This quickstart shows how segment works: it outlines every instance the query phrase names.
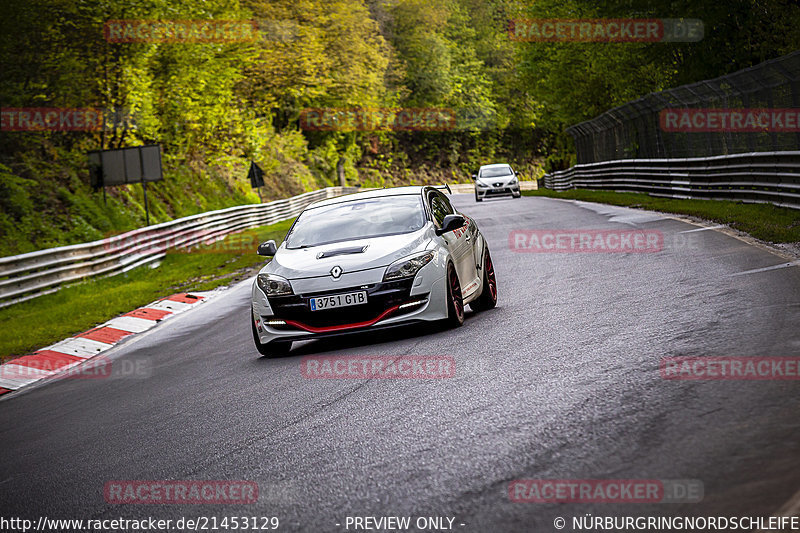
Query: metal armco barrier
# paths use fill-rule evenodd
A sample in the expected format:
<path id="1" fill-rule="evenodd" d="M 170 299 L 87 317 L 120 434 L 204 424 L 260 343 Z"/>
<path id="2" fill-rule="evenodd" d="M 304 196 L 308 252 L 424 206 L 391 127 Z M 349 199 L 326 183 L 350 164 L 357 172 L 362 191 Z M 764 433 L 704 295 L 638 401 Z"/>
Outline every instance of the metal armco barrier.
<path id="1" fill-rule="evenodd" d="M 165 257 L 167 248 L 181 248 L 221 238 L 228 234 L 280 221 L 296 216 L 312 202 L 357 191 L 358 187 L 331 187 L 263 204 L 244 205 L 195 215 L 135 230 L 97 241 L 42 250 L 25 254 L 0 258 L 0 308 L 56 291 L 64 284 L 95 276 L 119 274 L 140 266 L 158 261 Z"/>
<path id="2" fill-rule="evenodd" d="M 566 170 L 545 175 L 545 187 L 557 191 L 563 191 L 575 188 L 612 190 L 622 192 L 641 192 L 656 196 L 685 199 L 713 199 L 741 201 L 751 203 L 770 203 L 780 206 L 800 209 L 800 151 L 744 153 L 700 158 L 646 159 L 626 159 L 576 165 Z"/>

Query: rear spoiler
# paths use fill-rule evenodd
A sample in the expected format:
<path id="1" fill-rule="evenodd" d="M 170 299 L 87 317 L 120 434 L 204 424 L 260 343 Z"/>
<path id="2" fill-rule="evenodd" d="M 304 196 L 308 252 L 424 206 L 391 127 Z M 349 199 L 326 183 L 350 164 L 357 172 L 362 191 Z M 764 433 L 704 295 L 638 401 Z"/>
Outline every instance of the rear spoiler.
<path id="1" fill-rule="evenodd" d="M 442 190 L 447 190 L 448 194 L 451 194 L 452 196 L 452 192 L 448 184 L 446 182 L 445 184 L 438 186 L 434 186 L 434 188 Z"/>

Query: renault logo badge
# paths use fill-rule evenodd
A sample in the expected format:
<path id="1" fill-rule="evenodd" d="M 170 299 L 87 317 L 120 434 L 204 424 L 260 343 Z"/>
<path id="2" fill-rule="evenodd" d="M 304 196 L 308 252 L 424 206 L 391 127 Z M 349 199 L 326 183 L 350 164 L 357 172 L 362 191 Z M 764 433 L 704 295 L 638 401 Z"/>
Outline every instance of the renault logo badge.
<path id="1" fill-rule="evenodd" d="M 331 269 L 330 274 L 334 279 L 339 279 L 339 278 L 343 272 L 342 268 L 339 265 L 335 266 Z"/>

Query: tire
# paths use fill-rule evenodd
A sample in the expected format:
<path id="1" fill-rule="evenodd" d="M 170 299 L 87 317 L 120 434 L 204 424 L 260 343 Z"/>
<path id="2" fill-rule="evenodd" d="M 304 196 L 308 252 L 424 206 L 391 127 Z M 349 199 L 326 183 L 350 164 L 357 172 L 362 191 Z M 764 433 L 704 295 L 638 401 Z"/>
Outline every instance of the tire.
<path id="1" fill-rule="evenodd" d="M 476 311 L 482 311 L 491 309 L 495 307 L 497 302 L 497 290 L 496 279 L 493 264 L 487 247 L 484 260 L 484 270 L 483 289 L 480 296 L 469 304 L 472 310 Z"/>
<path id="2" fill-rule="evenodd" d="M 477 191 L 475 191 L 475 198 L 476 202 L 481 202 L 482 200 L 482 198 L 480 198 Z"/>
<path id="3" fill-rule="evenodd" d="M 264 344 L 260 342 L 254 322 L 251 317 L 251 327 L 254 343 L 258 352 L 265 357 L 270 357 L 288 354 L 292 345 L 292 341 L 274 341 Z"/>
<path id="4" fill-rule="evenodd" d="M 447 301 L 448 317 L 443 321 L 448 328 L 453 328 L 462 326 L 464 321 L 464 307 L 460 284 L 456 271 L 452 263 L 449 263 L 447 270 Z"/>
<path id="5" fill-rule="evenodd" d="M 512 197 L 516 199 L 521 198 L 521 193 L 517 194 L 516 195 L 512 193 Z"/>

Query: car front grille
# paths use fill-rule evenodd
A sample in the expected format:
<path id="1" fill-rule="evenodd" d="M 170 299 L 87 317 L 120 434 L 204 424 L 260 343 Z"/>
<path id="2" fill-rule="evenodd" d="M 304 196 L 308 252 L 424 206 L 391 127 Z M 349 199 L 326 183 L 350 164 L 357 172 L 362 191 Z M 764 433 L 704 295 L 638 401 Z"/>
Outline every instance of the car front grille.
<path id="1" fill-rule="evenodd" d="M 269 297 L 269 301 L 274 313 L 274 319 L 296 321 L 312 327 L 319 327 L 338 326 L 374 320 L 384 312 L 393 307 L 409 301 L 413 278 L 403 280 L 360 286 L 356 286 L 333 290 L 296 295 L 273 297 Z M 366 304 L 311 311 L 309 299 L 315 297 L 355 292 L 367 291 L 367 300 Z M 291 326 L 282 326 L 277 329 L 295 329 Z"/>

